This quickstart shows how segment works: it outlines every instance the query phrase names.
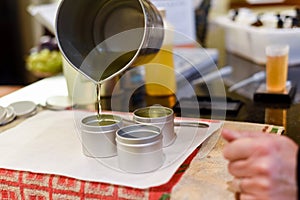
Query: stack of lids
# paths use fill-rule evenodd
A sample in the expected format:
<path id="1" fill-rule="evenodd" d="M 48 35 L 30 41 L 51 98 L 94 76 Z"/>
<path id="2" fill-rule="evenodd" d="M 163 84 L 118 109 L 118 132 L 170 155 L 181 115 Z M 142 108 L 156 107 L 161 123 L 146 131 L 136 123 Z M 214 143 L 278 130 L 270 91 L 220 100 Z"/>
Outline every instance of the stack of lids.
<path id="1" fill-rule="evenodd" d="M 19 101 L 17 102 L 11 103 L 9 106 L 5 107 L 0 106 L 0 126 L 5 125 L 13 121 L 14 119 L 19 118 L 25 118 L 37 114 L 39 105 L 31 101 Z M 65 96 L 52 96 L 54 97 L 49 97 L 46 101 L 46 105 L 41 107 L 45 109 L 58 111 L 61 110 L 68 110 L 73 108 L 73 104 L 69 97 Z"/>
<path id="2" fill-rule="evenodd" d="M 21 102 L 16 102 L 9 105 L 10 106 L 4 107 L 0 106 L 0 125 L 4 125 L 9 123 L 15 119 L 17 117 L 28 117 L 33 115 L 37 113 L 37 106 L 34 102 L 28 101 L 19 101 Z"/>

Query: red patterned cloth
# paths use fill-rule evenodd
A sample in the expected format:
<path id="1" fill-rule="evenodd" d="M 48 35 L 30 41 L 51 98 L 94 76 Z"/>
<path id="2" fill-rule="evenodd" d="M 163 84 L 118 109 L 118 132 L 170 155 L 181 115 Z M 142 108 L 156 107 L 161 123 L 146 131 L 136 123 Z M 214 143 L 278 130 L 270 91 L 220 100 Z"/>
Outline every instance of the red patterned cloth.
<path id="1" fill-rule="evenodd" d="M 0 169 L 0 200 L 18 200 L 22 199 L 29 200 L 94 200 L 98 199 L 105 200 L 113 200 L 117 199 L 130 200 L 140 199 L 147 200 L 155 200 L 167 198 L 173 187 L 180 179 L 184 172 L 188 167 L 198 150 L 197 148 L 185 161 L 180 167 L 169 181 L 169 182 L 163 185 L 146 189 L 139 189 L 114 185 L 104 183 L 84 181 L 63 176 L 48 174 L 42 174 L 4 169 Z"/>

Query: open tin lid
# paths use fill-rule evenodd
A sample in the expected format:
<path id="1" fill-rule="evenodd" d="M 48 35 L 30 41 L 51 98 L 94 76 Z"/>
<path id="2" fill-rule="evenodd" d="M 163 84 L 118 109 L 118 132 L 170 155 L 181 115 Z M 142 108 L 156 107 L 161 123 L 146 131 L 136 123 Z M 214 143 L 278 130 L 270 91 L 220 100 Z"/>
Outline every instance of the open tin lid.
<path id="1" fill-rule="evenodd" d="M 9 123 L 13 121 L 16 117 L 16 115 L 13 108 L 10 106 L 9 106 L 5 108 L 7 112 L 6 117 L 2 120 L 0 121 L 0 125 L 4 125 Z"/>
<path id="2" fill-rule="evenodd" d="M 0 123 L 2 121 L 6 118 L 7 112 L 7 111 L 4 107 L 0 106 Z"/>
<path id="3" fill-rule="evenodd" d="M 37 113 L 37 106 L 34 102 L 30 101 L 18 101 L 20 102 L 15 102 L 6 107 L 1 107 L 0 105 L 0 126 L 5 125 L 11 122 L 17 117 L 28 117 L 33 115 Z"/>
<path id="4" fill-rule="evenodd" d="M 28 117 L 32 115 L 36 114 L 37 110 L 37 106 L 34 102 L 30 101 L 18 101 L 20 102 L 15 102 L 9 105 L 14 111 L 15 115 L 18 117 Z"/>
<path id="5" fill-rule="evenodd" d="M 0 106 L 0 126 L 5 125 L 13 121 L 16 117 L 20 118 L 24 118 L 29 117 L 36 114 L 38 111 L 38 106 L 35 102 L 29 101 L 19 101 L 17 102 L 11 103 L 9 106 L 5 107 Z M 71 101 L 68 97 L 69 96 L 52 96 L 54 97 L 49 97 L 46 101 L 46 103 L 45 108 L 51 110 L 64 110 L 72 108 L 73 105 Z"/>
<path id="6" fill-rule="evenodd" d="M 51 96 L 53 97 L 49 97 L 46 101 L 46 108 L 50 109 L 51 110 L 65 110 L 70 109 L 72 108 L 74 104 L 73 103 L 68 96 Z"/>

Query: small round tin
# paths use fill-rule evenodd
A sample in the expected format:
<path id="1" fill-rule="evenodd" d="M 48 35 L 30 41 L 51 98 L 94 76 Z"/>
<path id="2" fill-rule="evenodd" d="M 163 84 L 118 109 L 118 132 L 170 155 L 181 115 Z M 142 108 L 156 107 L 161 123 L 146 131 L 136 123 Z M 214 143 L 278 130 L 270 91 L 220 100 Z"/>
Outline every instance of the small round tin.
<path id="1" fill-rule="evenodd" d="M 91 157 L 109 157 L 117 155 L 116 144 L 115 138 L 116 132 L 122 125 L 122 118 L 118 116 L 106 114 L 103 114 L 99 117 L 96 115 L 85 117 L 81 122 L 81 126 L 82 148 L 84 155 Z"/>
<path id="2" fill-rule="evenodd" d="M 161 167 L 164 161 L 164 156 L 162 148 L 162 136 L 160 128 L 155 126 L 138 124 L 120 128 L 116 134 L 116 138 L 118 157 L 118 161 L 120 169 L 132 173 L 144 173 L 148 172 L 153 171 Z"/>
<path id="3" fill-rule="evenodd" d="M 161 129 L 163 137 L 163 147 L 169 146 L 170 145 L 175 141 L 176 137 L 176 135 L 174 129 L 174 113 L 172 109 L 166 107 L 158 106 L 151 106 L 149 107 L 141 108 L 134 111 L 133 114 L 133 120 L 138 123 L 145 124 L 153 125 L 157 126 Z"/>

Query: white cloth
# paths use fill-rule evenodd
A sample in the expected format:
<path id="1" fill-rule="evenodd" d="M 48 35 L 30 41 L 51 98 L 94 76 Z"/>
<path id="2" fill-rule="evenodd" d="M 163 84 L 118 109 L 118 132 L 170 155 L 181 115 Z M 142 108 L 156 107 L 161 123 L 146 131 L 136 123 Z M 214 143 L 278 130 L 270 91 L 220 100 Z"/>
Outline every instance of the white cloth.
<path id="1" fill-rule="evenodd" d="M 90 112 L 68 111 L 43 111 L 28 119 L 15 127 L 1 133 L 0 136 L 0 168 L 26 171 L 67 176 L 82 180 L 101 182 L 138 188 L 146 188 L 160 185 L 169 181 L 178 168 L 183 162 L 207 137 L 220 128 L 223 122 L 209 122 L 211 128 L 179 127 L 175 128 L 177 136 L 176 141 L 170 146 L 163 149 L 166 159 L 162 167 L 154 172 L 141 174 L 132 174 L 121 171 L 118 167 L 117 162 L 117 156 L 110 158 L 100 159 L 90 158 L 83 155 L 78 125 L 79 120 L 83 117 L 91 114 Z"/>

